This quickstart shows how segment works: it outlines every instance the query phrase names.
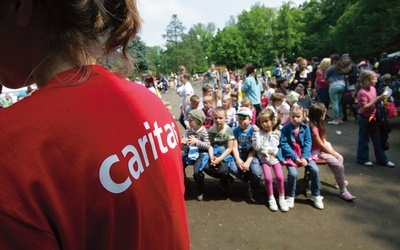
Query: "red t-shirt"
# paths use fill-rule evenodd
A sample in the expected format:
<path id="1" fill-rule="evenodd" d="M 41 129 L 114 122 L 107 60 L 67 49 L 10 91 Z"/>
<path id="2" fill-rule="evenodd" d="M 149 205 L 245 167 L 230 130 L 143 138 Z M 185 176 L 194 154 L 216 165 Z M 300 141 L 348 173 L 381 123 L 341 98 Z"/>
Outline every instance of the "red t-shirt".
<path id="1" fill-rule="evenodd" d="M 20 102 L 0 111 L 0 153 L 0 249 L 180 249 L 189 249 L 189 242 L 186 211 L 184 201 L 183 169 L 181 164 L 179 130 L 171 115 L 165 108 L 159 98 L 142 86 L 125 80 L 99 66 L 89 66 L 90 74 L 87 80 L 79 84 L 72 84 L 82 77 L 83 72 L 72 69 L 53 77 L 48 84 Z"/>

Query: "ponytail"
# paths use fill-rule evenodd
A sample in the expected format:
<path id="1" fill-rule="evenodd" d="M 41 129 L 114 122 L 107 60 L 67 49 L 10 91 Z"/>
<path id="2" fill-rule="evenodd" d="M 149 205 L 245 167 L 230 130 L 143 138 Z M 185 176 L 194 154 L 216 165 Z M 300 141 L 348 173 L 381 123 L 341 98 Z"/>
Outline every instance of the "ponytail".
<path id="1" fill-rule="evenodd" d="M 119 0 L 93 0 L 99 11 L 95 26 L 100 33 L 108 33 L 106 42 L 103 45 L 105 52 L 108 53 L 121 48 L 123 57 L 128 59 L 127 52 L 127 45 L 135 36 L 139 30 L 142 21 L 137 9 L 136 1 L 128 0 L 123 1 Z"/>

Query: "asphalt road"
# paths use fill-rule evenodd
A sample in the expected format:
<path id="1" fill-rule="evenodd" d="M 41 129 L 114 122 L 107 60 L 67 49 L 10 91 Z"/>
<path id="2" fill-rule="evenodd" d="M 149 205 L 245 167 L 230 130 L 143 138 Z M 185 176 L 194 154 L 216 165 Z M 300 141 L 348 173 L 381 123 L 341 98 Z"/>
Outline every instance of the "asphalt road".
<path id="1" fill-rule="evenodd" d="M 349 183 L 348 189 L 357 199 L 352 202 L 346 202 L 338 196 L 338 191 L 332 185 L 335 181 L 332 174 L 327 166 L 320 166 L 322 189 L 321 194 L 324 198 L 325 209 L 319 210 L 314 207 L 311 197 L 301 194 L 296 197 L 295 205 L 287 214 L 280 211 L 274 212 L 268 210 L 266 193 L 261 186 L 256 202 L 249 201 L 246 197 L 247 184 L 237 180 L 230 188 L 230 192 L 226 197 L 222 194 L 218 181 L 211 178 L 206 178 L 206 190 L 204 196 L 204 201 L 199 202 L 195 198 L 195 183 L 192 176 L 193 171 L 190 165 L 186 170 L 186 197 L 191 244 L 192 250 L 201 249 L 400 249 L 400 116 L 391 120 L 395 129 L 390 133 L 389 140 L 390 148 L 387 152 L 390 160 L 396 164 L 395 169 L 377 165 L 369 167 L 355 163 L 356 156 L 358 133 L 358 126 L 354 121 L 354 117 L 350 114 L 349 121 L 337 126 L 327 124 L 327 133 L 328 139 L 337 151 L 345 157 L 346 179 Z M 163 95 L 163 99 L 171 103 L 175 117 L 179 117 L 178 103 L 180 98 L 173 90 L 169 90 Z M 201 83 L 194 83 L 194 88 L 197 95 L 201 96 Z M 370 150 L 371 161 L 375 161 L 371 145 Z M 336 134 L 337 129 L 341 131 L 340 135 Z M 332 109 L 327 113 L 332 115 Z"/>

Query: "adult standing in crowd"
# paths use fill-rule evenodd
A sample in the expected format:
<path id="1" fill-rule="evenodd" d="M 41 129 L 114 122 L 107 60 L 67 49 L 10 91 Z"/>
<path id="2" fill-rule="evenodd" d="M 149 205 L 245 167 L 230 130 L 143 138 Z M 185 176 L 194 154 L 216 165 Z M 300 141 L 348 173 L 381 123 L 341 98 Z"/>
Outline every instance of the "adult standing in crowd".
<path id="1" fill-rule="evenodd" d="M 190 76 L 189 72 L 185 71 L 184 71 L 180 74 L 179 79 L 182 84 L 182 88 L 180 92 L 181 101 L 180 102 L 179 107 L 181 112 L 180 113 L 179 121 L 183 128 L 187 128 L 184 122 L 184 115 L 186 107 L 190 104 L 190 99 L 194 94 L 194 90 L 190 82 Z"/>
<path id="2" fill-rule="evenodd" d="M 342 55 L 341 60 L 343 64 L 343 71 L 345 78 L 345 93 L 343 94 L 341 103 L 343 112 L 343 116 L 342 120 L 347 122 L 347 107 L 349 104 L 350 108 L 356 118 L 357 112 L 356 108 L 353 108 L 355 103 L 353 96 L 353 95 L 358 78 L 358 71 L 357 67 L 352 61 L 348 53 L 346 53 Z"/>
<path id="3" fill-rule="evenodd" d="M 331 59 L 329 58 L 323 58 L 321 62 L 319 68 L 316 73 L 316 88 L 319 100 L 319 101 L 323 103 L 327 111 L 329 108 L 329 104 L 330 100 L 329 95 L 329 81 L 326 79 L 324 79 L 325 74 L 327 70 L 330 65 Z M 329 119 L 328 115 L 326 119 Z"/>
<path id="4" fill-rule="evenodd" d="M 217 84 L 219 88 L 220 86 L 218 85 L 220 81 L 220 77 L 219 73 L 217 69 L 215 69 L 215 65 L 213 64 L 211 64 L 210 69 L 205 73 L 205 77 L 207 78 L 209 84 L 210 84 L 215 87 Z"/>
<path id="5" fill-rule="evenodd" d="M 256 114 L 258 115 L 258 114 L 261 110 L 261 94 L 263 90 L 263 88 L 262 83 L 258 80 L 256 75 L 255 74 L 255 69 L 252 63 L 247 63 L 244 67 L 243 69 L 246 77 L 244 81 L 244 83 L 241 89 L 242 91 L 245 95 L 245 97 L 248 97 L 253 106 L 256 110 Z"/>
<path id="6" fill-rule="evenodd" d="M 324 79 L 329 81 L 329 94 L 332 105 L 334 116 L 334 120 L 328 122 L 328 124 L 337 125 L 343 123 L 342 119 L 343 115 L 343 111 L 341 103 L 342 96 L 345 90 L 345 79 L 343 71 L 344 71 L 343 63 L 340 59 L 340 57 L 337 53 L 330 56 L 331 60 L 331 65 L 326 71 Z"/>
<path id="7" fill-rule="evenodd" d="M 179 129 L 160 99 L 151 93 L 143 86 L 135 84 L 99 65 L 99 55 L 114 55 L 128 63 L 128 46 L 140 28 L 141 21 L 135 0 L 117 1 L 98 1 L 10 0 L 0 2 L 0 81 L 6 87 L 15 89 L 34 83 L 40 88 L 30 96 L 0 112 L 1 129 L 0 142 L 0 249 L 189 249 L 188 228 L 184 201 L 183 168 L 181 162 L 179 138 Z"/>
<path id="8" fill-rule="evenodd" d="M 302 84 L 304 87 L 304 95 L 308 96 L 308 89 L 311 78 L 310 79 L 311 75 L 308 73 L 310 73 L 307 68 L 307 63 L 306 59 L 302 59 L 299 63 L 299 68 L 300 69 L 296 70 L 293 82 L 291 86 L 290 87 L 291 90 L 295 90 L 299 84 Z"/>

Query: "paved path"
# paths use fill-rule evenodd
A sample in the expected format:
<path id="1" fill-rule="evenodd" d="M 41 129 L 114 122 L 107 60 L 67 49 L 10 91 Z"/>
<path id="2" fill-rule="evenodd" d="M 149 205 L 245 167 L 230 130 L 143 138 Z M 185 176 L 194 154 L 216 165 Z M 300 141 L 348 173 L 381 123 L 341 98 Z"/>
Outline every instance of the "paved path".
<path id="1" fill-rule="evenodd" d="M 293 209 L 286 213 L 279 212 L 271 212 L 266 205 L 267 199 L 265 193 L 258 195 L 256 204 L 249 201 L 245 197 L 247 185 L 238 180 L 231 186 L 230 195 L 223 197 L 217 180 L 206 178 L 206 189 L 203 202 L 198 202 L 195 198 L 195 184 L 192 177 L 192 170 L 189 166 L 186 171 L 188 177 L 186 199 L 192 249 L 343 249 L 400 249 L 400 117 L 391 120 L 395 126 L 394 130 L 390 135 L 388 157 L 398 166 L 393 169 L 376 165 L 368 167 L 354 163 L 357 147 L 358 127 L 354 122 L 354 117 L 349 116 L 350 121 L 338 126 L 327 126 L 327 133 L 328 139 L 338 151 L 345 157 L 346 178 L 349 182 L 349 191 L 358 198 L 353 202 L 346 202 L 337 195 L 338 191 L 333 188 L 334 178 L 327 166 L 320 166 L 322 185 L 325 209 L 321 210 L 314 208 L 310 197 L 298 195 Z M 163 95 L 163 99 L 171 102 L 175 115 L 178 119 L 178 95 L 171 90 Z M 194 84 L 195 93 L 201 96 L 200 84 Z M 335 134 L 336 130 L 341 130 L 341 135 Z M 371 148 L 371 160 L 374 161 L 373 153 Z"/>

